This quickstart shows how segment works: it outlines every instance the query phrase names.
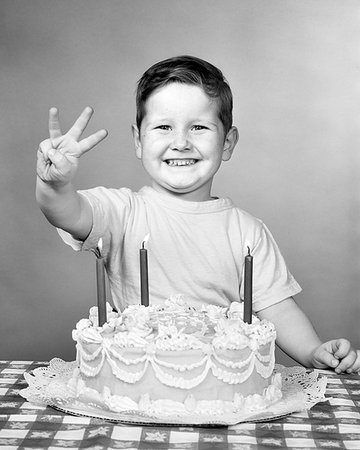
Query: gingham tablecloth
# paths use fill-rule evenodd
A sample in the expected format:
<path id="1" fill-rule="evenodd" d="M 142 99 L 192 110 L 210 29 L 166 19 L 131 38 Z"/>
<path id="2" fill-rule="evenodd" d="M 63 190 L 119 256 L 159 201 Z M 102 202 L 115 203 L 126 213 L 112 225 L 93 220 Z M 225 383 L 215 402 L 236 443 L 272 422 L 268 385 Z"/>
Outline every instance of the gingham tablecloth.
<path id="1" fill-rule="evenodd" d="M 328 376 L 327 401 L 314 406 L 310 411 L 293 414 L 277 420 L 259 423 L 249 422 L 230 427 L 209 428 L 123 425 L 110 423 L 103 420 L 69 415 L 47 407 L 34 406 L 20 396 L 18 391 L 27 386 L 23 376 L 24 372 L 47 364 L 46 362 L 22 361 L 0 361 L 0 449 L 76 449 L 80 448 L 103 449 L 134 449 L 138 450 L 185 449 L 257 450 L 282 448 L 303 449 L 349 449 L 360 450 L 360 375 L 339 375 L 329 371 L 324 372 Z"/>

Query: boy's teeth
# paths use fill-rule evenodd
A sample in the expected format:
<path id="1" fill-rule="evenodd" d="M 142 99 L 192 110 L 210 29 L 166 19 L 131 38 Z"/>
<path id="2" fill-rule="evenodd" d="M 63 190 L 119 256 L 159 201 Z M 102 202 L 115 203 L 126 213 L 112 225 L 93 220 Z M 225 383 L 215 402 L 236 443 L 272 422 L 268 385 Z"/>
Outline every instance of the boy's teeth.
<path id="1" fill-rule="evenodd" d="M 196 160 L 194 159 L 180 159 L 178 160 L 167 160 L 168 165 L 173 166 L 179 166 L 192 165 L 196 163 Z"/>

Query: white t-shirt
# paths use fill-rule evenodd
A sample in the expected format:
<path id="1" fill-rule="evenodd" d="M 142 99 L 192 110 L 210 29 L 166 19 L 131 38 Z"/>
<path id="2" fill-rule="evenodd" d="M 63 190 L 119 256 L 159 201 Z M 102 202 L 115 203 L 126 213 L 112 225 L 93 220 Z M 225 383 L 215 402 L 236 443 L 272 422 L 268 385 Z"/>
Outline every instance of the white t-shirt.
<path id="1" fill-rule="evenodd" d="M 195 306 L 207 303 L 227 307 L 233 301 L 239 301 L 243 296 L 243 282 L 244 260 L 249 246 L 253 259 L 253 312 L 259 311 L 301 291 L 300 287 L 288 270 L 276 243 L 266 226 L 258 219 L 236 207 L 228 197 L 201 202 L 193 202 L 171 197 L 156 191 L 150 187 L 144 187 L 137 193 L 126 188 L 114 189 L 99 187 L 79 192 L 87 198 L 93 210 L 93 227 L 85 242 L 76 241 L 66 232 L 58 230 L 64 241 L 76 250 L 91 250 L 97 247 L 99 239 L 102 238 L 103 248 L 102 253 L 105 257 L 112 299 L 116 307 L 122 309 L 128 305 L 140 303 L 140 283 L 139 250 L 146 235 L 150 236 L 146 246 L 148 254 L 150 303 L 161 304 L 172 295 L 182 294 Z"/>

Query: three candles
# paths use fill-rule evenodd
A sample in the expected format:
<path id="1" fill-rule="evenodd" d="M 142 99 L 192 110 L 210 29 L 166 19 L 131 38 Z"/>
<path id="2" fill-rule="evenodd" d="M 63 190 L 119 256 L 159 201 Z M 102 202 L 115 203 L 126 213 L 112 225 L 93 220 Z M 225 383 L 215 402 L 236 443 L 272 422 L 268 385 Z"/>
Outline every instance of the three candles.
<path id="1" fill-rule="evenodd" d="M 104 259 L 102 256 L 102 239 L 100 239 L 95 253 L 97 258 L 96 261 L 97 297 L 99 324 L 101 327 L 106 321 L 106 295 L 105 276 Z M 245 322 L 251 324 L 252 320 L 253 282 L 253 257 L 250 252 L 250 248 L 248 246 L 248 253 L 245 257 L 244 268 L 244 307 L 243 314 Z M 149 288 L 148 265 L 148 253 L 145 246 L 149 238 L 149 233 L 143 240 L 139 251 L 140 265 L 140 278 L 141 304 L 145 306 L 149 306 Z"/>

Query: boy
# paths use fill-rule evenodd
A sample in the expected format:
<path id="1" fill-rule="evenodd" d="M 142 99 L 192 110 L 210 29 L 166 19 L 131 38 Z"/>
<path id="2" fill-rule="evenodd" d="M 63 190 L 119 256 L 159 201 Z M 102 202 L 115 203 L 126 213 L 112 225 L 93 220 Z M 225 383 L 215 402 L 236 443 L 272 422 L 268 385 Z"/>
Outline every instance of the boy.
<path id="1" fill-rule="evenodd" d="M 63 135 L 60 129 L 57 109 L 51 108 L 49 118 L 50 138 L 41 143 L 38 152 L 37 175 L 37 200 L 47 219 L 58 228 L 63 240 L 77 250 L 95 250 L 101 237 L 103 244 L 101 251 L 105 258 L 113 301 L 122 310 L 127 304 L 139 303 L 139 280 L 138 251 L 145 236 L 149 234 L 150 301 L 159 304 L 172 294 L 182 293 L 195 305 L 205 301 L 221 306 L 228 306 L 231 301 L 239 301 L 243 296 L 243 262 L 249 246 L 254 257 L 254 310 L 261 319 L 267 319 L 274 323 L 277 331 L 277 344 L 289 355 L 304 366 L 321 368 L 332 367 L 338 372 L 344 371 L 351 372 L 360 370 L 360 352 L 353 349 L 346 339 L 337 339 L 322 343 L 305 314 L 299 309 L 292 297 L 302 289 L 288 271 L 281 254 L 269 231 L 263 223 L 235 206 L 230 199 L 213 197 L 211 193 L 212 181 L 222 162 L 230 159 L 238 138 L 238 131 L 232 124 L 232 96 L 231 91 L 220 70 L 205 61 L 189 56 L 182 56 L 159 62 L 146 71 L 138 83 L 136 124 L 132 127 L 136 154 L 152 181 L 150 186 L 142 188 L 139 192 L 132 192 L 128 189 L 107 189 L 102 187 L 77 192 L 72 185 L 80 157 L 106 137 L 107 131 L 101 130 L 84 139 L 79 140 L 92 115 L 92 108 L 86 108 L 69 131 Z"/>

